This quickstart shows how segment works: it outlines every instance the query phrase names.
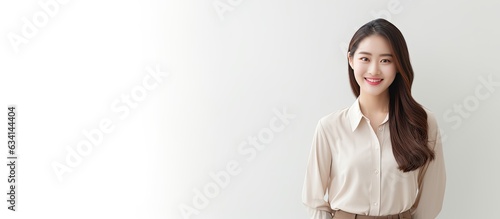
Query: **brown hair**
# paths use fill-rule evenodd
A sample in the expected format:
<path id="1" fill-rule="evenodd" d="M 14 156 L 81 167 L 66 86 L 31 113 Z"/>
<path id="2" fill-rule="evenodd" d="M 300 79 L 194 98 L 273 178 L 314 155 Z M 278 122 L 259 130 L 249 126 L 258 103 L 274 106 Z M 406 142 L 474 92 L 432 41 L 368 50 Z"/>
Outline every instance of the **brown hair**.
<path id="1" fill-rule="evenodd" d="M 414 77 L 414 73 L 411 65 L 407 46 L 404 37 L 397 27 L 388 21 L 380 18 L 369 22 L 364 25 L 355 33 L 350 42 L 349 47 L 349 55 L 353 56 L 361 40 L 368 36 L 376 34 L 385 37 L 388 41 L 394 54 L 397 73 L 393 82 L 389 87 L 390 102 L 389 105 L 389 126 L 393 153 L 400 169 L 405 172 L 415 170 L 424 165 L 429 161 L 434 159 L 434 152 L 427 146 L 428 142 L 428 131 L 427 114 L 421 105 L 415 101 L 411 94 L 411 88 Z M 348 70 L 351 88 L 357 98 L 360 94 L 360 87 L 355 79 L 354 71 L 348 63 Z"/>

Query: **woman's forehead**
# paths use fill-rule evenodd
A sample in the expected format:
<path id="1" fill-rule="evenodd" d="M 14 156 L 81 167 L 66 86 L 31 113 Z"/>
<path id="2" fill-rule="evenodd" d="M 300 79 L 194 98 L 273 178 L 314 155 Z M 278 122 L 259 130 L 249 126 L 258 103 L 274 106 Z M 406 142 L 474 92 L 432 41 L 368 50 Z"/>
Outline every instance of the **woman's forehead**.
<path id="1" fill-rule="evenodd" d="M 357 49 L 356 54 L 377 55 L 388 55 L 392 54 L 392 49 L 389 42 L 388 41 L 385 37 L 378 35 L 370 35 L 361 40 L 359 44 Z"/>

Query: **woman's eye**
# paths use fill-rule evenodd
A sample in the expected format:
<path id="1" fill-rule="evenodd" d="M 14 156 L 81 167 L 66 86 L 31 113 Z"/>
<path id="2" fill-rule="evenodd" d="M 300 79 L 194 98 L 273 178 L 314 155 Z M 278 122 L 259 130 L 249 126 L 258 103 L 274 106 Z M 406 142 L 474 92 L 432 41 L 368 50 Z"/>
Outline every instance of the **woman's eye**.
<path id="1" fill-rule="evenodd" d="M 360 58 L 361 61 L 368 61 L 368 58 L 364 57 Z"/>
<path id="2" fill-rule="evenodd" d="M 384 59 L 380 61 L 383 63 L 390 63 L 391 61 L 387 59 Z"/>

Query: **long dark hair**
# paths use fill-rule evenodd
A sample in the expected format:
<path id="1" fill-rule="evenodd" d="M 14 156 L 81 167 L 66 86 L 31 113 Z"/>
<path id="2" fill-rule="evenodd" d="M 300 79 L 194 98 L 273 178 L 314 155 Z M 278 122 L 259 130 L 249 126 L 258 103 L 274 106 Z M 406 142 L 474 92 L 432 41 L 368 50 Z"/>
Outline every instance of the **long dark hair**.
<path id="1" fill-rule="evenodd" d="M 350 42 L 349 47 L 349 55 L 353 56 L 359 44 L 365 37 L 376 34 L 386 38 L 390 44 L 395 58 L 395 62 L 397 73 L 393 82 L 389 87 L 390 102 L 389 105 L 389 126 L 393 153 L 401 171 L 407 172 L 418 169 L 429 161 L 434 159 L 434 153 L 428 146 L 428 131 L 427 114 L 421 105 L 415 101 L 411 94 L 411 88 L 414 77 L 414 73 L 410 61 L 408 49 L 404 37 L 398 28 L 388 21 L 380 18 L 369 22 L 364 25 L 355 33 Z M 355 79 L 354 71 L 348 63 L 348 70 L 351 88 L 357 98 L 360 94 L 360 87 Z"/>

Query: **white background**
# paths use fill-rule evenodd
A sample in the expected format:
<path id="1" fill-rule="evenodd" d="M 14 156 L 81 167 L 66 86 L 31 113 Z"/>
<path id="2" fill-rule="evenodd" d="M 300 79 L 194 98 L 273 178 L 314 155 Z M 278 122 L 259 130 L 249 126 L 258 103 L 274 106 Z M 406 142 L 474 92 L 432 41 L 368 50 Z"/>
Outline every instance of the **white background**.
<path id="1" fill-rule="evenodd" d="M 348 83 L 346 53 L 342 50 L 358 27 L 379 16 L 389 19 L 402 31 L 407 41 L 415 74 L 413 96 L 423 105 L 435 113 L 442 130 L 447 171 L 447 188 L 444 206 L 439 218 L 491 218 L 498 206 L 500 153 L 498 136 L 500 88 L 498 10 L 500 3 L 492 1 L 411 1 L 407 0 L 361 1 L 277 1 L 224 0 L 216 1 L 171 0 L 167 1 L 69 1 L 58 8 L 26 43 L 14 47 L 8 36 L 12 33 L 22 37 L 23 17 L 32 22 L 35 14 L 45 13 L 39 4 L 47 1 L 1 1 L 0 6 L 0 99 L 6 121 L 8 104 L 16 104 L 18 109 L 18 179 L 17 212 L 11 213 L 3 203 L 0 218 L 183 218 L 178 207 L 189 206 L 198 211 L 189 218 L 221 219 L 226 218 L 307 218 L 306 208 L 301 204 L 301 191 L 308 153 L 317 121 L 324 115 L 351 105 L 354 99 Z M 114 131 L 103 135 L 102 143 L 59 181 L 52 167 L 53 162 L 64 163 L 69 150 L 85 139 L 83 132 L 98 128 L 102 119 L 113 120 Z M 110 107 L 124 95 L 130 95 L 148 75 L 147 66 L 170 74 L 123 118 Z M 250 160 L 237 149 L 241 143 L 265 130 L 276 116 L 273 110 L 284 110 L 296 117 L 281 131 L 275 132 L 269 143 Z M 208 174 L 224 170 L 231 161 L 238 163 L 239 173 L 231 177 L 226 187 L 214 192 L 204 209 L 193 207 L 194 193 L 215 182 Z M 7 187 L 6 144 L 2 144 L 0 191 L 5 204 Z M 218 2 L 232 9 L 219 14 L 212 5 Z M 490 79 L 496 84 L 488 89 L 482 82 Z M 462 114 L 455 110 L 464 109 Z"/>

